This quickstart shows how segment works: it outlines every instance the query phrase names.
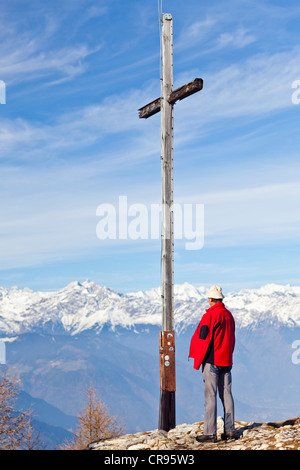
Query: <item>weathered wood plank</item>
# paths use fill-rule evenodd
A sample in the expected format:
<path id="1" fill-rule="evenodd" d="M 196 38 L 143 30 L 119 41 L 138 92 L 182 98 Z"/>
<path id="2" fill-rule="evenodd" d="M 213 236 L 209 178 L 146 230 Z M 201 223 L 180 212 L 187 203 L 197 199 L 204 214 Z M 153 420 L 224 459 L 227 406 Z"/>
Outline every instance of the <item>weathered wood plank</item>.
<path id="1" fill-rule="evenodd" d="M 191 82 L 173 91 L 168 98 L 168 102 L 173 105 L 178 101 L 183 99 L 203 89 L 203 80 L 200 78 L 196 78 Z M 139 109 L 139 118 L 144 118 L 146 119 L 155 114 L 160 112 L 161 104 L 161 98 L 159 98 Z"/>
<path id="2" fill-rule="evenodd" d="M 159 112 L 160 112 L 161 102 L 161 98 L 159 98 L 139 109 L 139 118 L 146 118 L 146 119 L 155 114 Z"/>
<path id="3" fill-rule="evenodd" d="M 169 97 L 172 93 L 173 89 L 173 66 L 172 62 L 173 54 L 173 40 L 172 17 L 168 15 L 165 15 L 162 27 L 162 65 L 161 102 L 161 152 L 162 174 L 162 236 L 161 240 L 162 244 L 161 250 L 162 258 L 162 264 L 161 268 L 162 274 L 162 305 L 163 315 L 162 330 L 174 330 L 173 309 L 173 211 L 171 210 L 173 205 L 173 107 L 169 102 Z"/>
<path id="4" fill-rule="evenodd" d="M 173 91 L 170 95 L 169 100 L 168 98 L 169 103 L 173 105 L 176 101 L 181 100 L 203 89 L 203 80 L 199 78 L 196 78 L 191 82 Z"/>

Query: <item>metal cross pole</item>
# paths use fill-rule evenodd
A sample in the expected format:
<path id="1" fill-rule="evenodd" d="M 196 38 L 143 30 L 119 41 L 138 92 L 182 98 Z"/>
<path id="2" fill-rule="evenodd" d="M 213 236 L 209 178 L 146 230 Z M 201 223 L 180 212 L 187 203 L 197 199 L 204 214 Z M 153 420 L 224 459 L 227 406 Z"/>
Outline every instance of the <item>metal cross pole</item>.
<path id="1" fill-rule="evenodd" d="M 174 320 L 173 289 L 173 279 L 174 275 L 173 260 L 174 243 L 173 238 L 173 107 L 176 102 L 195 93 L 203 88 L 203 80 L 198 78 L 187 84 L 173 91 L 173 23 L 171 14 L 162 14 L 162 64 L 161 97 L 139 109 L 139 118 L 147 118 L 161 111 L 161 148 L 162 170 L 162 235 L 161 239 L 162 251 L 162 329 L 159 333 L 160 357 L 160 395 L 159 428 L 167 431 L 175 427 L 175 393 L 176 389 L 175 368 L 175 343 Z"/>

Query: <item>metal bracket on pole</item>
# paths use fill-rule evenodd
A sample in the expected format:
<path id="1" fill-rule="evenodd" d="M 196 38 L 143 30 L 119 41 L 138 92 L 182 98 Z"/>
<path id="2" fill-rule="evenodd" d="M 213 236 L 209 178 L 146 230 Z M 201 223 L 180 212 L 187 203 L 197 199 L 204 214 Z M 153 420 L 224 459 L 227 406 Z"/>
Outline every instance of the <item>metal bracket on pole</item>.
<path id="1" fill-rule="evenodd" d="M 159 331 L 160 357 L 160 399 L 159 428 L 168 432 L 168 431 L 176 426 L 175 409 L 175 393 L 176 389 L 175 374 L 175 331 Z"/>
<path id="2" fill-rule="evenodd" d="M 159 340 L 160 348 L 160 386 L 162 390 L 171 391 L 176 391 L 175 366 L 175 331 L 160 331 L 160 342 Z"/>

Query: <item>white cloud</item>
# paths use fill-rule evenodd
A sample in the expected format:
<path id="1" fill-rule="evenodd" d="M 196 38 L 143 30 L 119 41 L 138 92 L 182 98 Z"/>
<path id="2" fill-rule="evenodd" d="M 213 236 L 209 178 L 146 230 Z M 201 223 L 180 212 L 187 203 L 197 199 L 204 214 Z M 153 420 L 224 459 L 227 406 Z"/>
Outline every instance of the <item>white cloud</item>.
<path id="1" fill-rule="evenodd" d="M 235 48 L 242 48 L 256 41 L 255 35 L 248 34 L 248 30 L 244 28 L 239 28 L 233 32 L 229 32 L 221 33 L 216 41 L 216 49 L 222 49 L 229 46 Z"/>
<path id="2" fill-rule="evenodd" d="M 133 88 L 105 98 L 100 102 L 77 109 L 54 118 L 52 122 L 45 123 L 19 119 L 2 119 L 0 129 L 1 146 L 0 155 L 13 163 L 16 159 L 29 166 L 25 169 L 16 165 L 2 174 L 0 197 L 6 203 L 1 206 L 1 228 L 2 235 L 1 252 L 2 266 L 29 265 L 58 257 L 66 257 L 97 242 L 95 234 L 96 224 L 95 210 L 98 204 L 111 201 L 110 196 L 120 191 L 115 181 L 116 174 L 160 151 L 159 117 L 144 121 L 138 119 L 138 108 L 157 97 L 158 83 L 153 82 L 142 91 Z M 175 106 L 176 146 L 187 143 L 201 147 L 200 133 L 209 131 L 212 136 L 217 122 L 224 124 L 233 118 L 246 121 L 291 108 L 291 84 L 299 75 L 300 51 L 297 47 L 286 52 L 256 55 L 219 69 L 217 61 L 215 70 L 204 75 L 204 90 Z M 299 184 L 295 182 L 224 191 L 213 191 L 193 196 L 189 187 L 186 192 L 187 202 L 205 203 L 205 243 L 222 246 L 272 242 L 299 238 L 300 225 L 297 204 L 300 198 Z M 25 48 L 9 47 L 0 60 L 0 65 L 13 82 L 45 76 L 49 80 L 71 78 L 85 70 L 84 60 L 94 51 L 84 45 L 41 52 L 35 39 L 26 37 Z M 210 35 L 217 20 L 208 19 L 192 23 L 179 42 L 178 47 L 186 47 Z M 256 39 L 247 28 L 238 28 L 235 33 L 223 33 L 217 37 L 217 48 L 243 47 Z M 150 184 L 142 190 L 143 197 L 152 197 Z M 95 192 L 95 177 L 99 177 L 99 192 Z M 113 145 L 101 144 L 109 136 Z M 105 172 L 112 174 L 111 178 L 100 178 Z M 111 192 L 105 192 L 111 183 Z M 197 71 L 195 66 L 191 80 Z M 74 155 L 80 156 L 75 162 Z"/>
<path id="3" fill-rule="evenodd" d="M 218 191 L 215 187 L 214 191 L 196 195 L 197 194 L 177 198 L 181 203 L 188 202 L 204 204 L 205 222 L 205 245 L 222 246 L 235 246 L 265 244 L 272 244 L 277 242 L 290 240 L 297 241 L 300 235 L 300 214 L 298 208 L 298 202 L 300 198 L 300 182 L 291 182 L 289 183 L 268 184 L 257 187 L 247 187 L 240 189 L 233 189 Z"/>
<path id="4" fill-rule="evenodd" d="M 199 20 L 195 21 L 184 28 L 174 46 L 177 50 L 186 49 L 196 44 L 200 46 L 203 41 L 212 34 L 212 28 L 217 24 L 217 20 L 210 17 L 208 17 L 204 20 L 200 21 Z"/>
<path id="5" fill-rule="evenodd" d="M 292 92 L 291 86 L 294 80 L 300 75 L 300 50 L 298 46 L 287 52 L 268 54 L 259 54 L 216 71 L 197 75 L 204 79 L 204 86 L 202 91 L 179 103 L 175 106 L 176 136 L 178 143 L 187 141 L 191 142 L 195 139 L 199 140 L 199 136 L 209 129 L 210 133 L 219 122 L 223 122 L 226 126 L 226 120 L 237 119 L 243 119 L 242 123 L 246 125 L 247 119 L 251 120 L 269 116 L 282 110 L 292 109 L 293 105 L 291 100 Z"/>
<path id="6" fill-rule="evenodd" d="M 196 95 L 181 102 L 175 108 L 176 143 L 199 139 L 199 131 L 212 130 L 217 120 L 236 118 L 251 118 L 260 117 L 285 109 L 292 108 L 291 97 L 291 85 L 298 73 L 300 60 L 300 50 L 297 48 L 289 52 L 269 56 L 261 55 L 250 58 L 243 63 L 235 64 L 204 77 L 204 89 Z M 55 155 L 70 153 L 74 149 L 84 149 L 108 135 L 125 133 L 128 137 L 134 133 L 133 144 L 139 141 L 146 145 L 145 154 L 147 154 L 147 148 L 153 147 L 153 139 L 149 139 L 151 132 L 159 127 L 159 120 L 154 118 L 144 121 L 138 119 L 138 108 L 155 98 L 156 82 L 142 91 L 136 90 L 106 98 L 100 103 L 84 107 L 57 117 L 51 124 L 35 124 L 22 119 L 2 120 L 0 129 L 2 144 L 0 155 L 7 156 L 8 152 L 22 153 L 23 157 L 34 158 L 36 154 Z"/>
<path id="7" fill-rule="evenodd" d="M 0 135 L 1 141 L 0 158 L 8 158 L 12 155 L 18 160 L 34 162 L 57 158 L 64 159 L 73 154 L 81 153 L 85 160 L 96 154 L 104 156 L 110 153 L 110 146 L 106 144 L 105 149 L 100 146 L 101 141 L 108 136 L 118 135 L 118 139 L 122 148 L 119 153 L 115 150 L 113 160 L 106 161 L 105 166 L 107 170 L 113 165 L 116 169 L 116 163 L 123 164 L 131 163 L 146 158 L 151 152 L 159 150 L 159 133 L 156 145 L 152 137 L 154 129 L 158 130 L 159 122 L 155 119 L 146 122 L 138 119 L 138 108 L 151 101 L 153 86 L 141 92 L 136 89 L 124 94 L 107 97 L 100 103 L 84 107 L 77 110 L 60 115 L 51 123 L 30 122 L 24 119 L 0 119 Z M 126 140 L 127 151 L 122 146 Z"/>
<path id="8" fill-rule="evenodd" d="M 14 18 L 8 15 L 0 17 L 1 56 L 0 63 L 1 76 L 9 86 L 13 86 L 18 85 L 27 81 L 34 81 L 40 79 L 47 79 L 48 83 L 57 83 L 63 80 L 69 80 L 86 71 L 86 59 L 92 54 L 100 50 L 102 46 L 100 43 L 91 47 L 82 42 L 68 46 L 66 41 L 62 44 L 57 44 L 56 35 L 63 27 L 60 23 L 60 18 L 44 12 L 37 11 L 35 16 L 39 18 L 39 22 L 36 22 L 33 28 L 26 28 L 19 17 Z"/>
<path id="9" fill-rule="evenodd" d="M 34 41 L 31 41 L 21 47 L 17 47 L 13 50 L 9 50 L 1 57 L 0 62 L 1 73 L 5 80 L 10 85 L 14 85 L 21 82 L 32 81 L 46 77 L 52 80 L 54 75 L 57 74 L 65 79 L 71 79 L 85 71 L 86 67 L 82 61 L 100 48 L 90 49 L 85 45 L 79 45 L 73 48 L 65 48 L 44 52 L 40 52 Z"/>

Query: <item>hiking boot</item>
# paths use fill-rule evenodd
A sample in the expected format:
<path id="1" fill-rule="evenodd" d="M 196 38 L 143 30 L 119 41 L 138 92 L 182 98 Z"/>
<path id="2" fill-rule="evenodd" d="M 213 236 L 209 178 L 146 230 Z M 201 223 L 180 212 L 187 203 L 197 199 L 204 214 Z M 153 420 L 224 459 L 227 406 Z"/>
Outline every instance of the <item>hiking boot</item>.
<path id="1" fill-rule="evenodd" d="M 197 442 L 203 443 L 208 442 L 217 442 L 217 438 L 215 434 L 213 435 L 201 435 L 196 437 Z"/>
<path id="2" fill-rule="evenodd" d="M 221 434 L 221 440 L 229 440 L 234 439 L 234 440 L 238 439 L 238 436 L 235 431 L 231 431 L 233 432 L 225 432 Z"/>

